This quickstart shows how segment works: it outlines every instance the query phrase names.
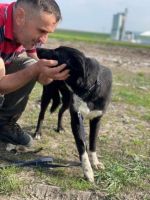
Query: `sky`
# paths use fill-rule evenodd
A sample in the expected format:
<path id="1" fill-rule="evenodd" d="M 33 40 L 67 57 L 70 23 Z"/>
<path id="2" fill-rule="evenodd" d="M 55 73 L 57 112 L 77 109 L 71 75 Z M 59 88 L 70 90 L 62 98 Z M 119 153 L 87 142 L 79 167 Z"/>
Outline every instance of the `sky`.
<path id="1" fill-rule="evenodd" d="M 59 28 L 75 30 L 87 31 L 94 32 L 99 32 L 110 33 L 111 31 L 112 25 L 113 15 L 119 12 L 124 12 L 125 8 L 129 9 L 128 10 L 127 18 L 125 27 L 127 31 L 142 32 L 150 30 L 150 0 L 56 0 L 56 1 L 60 7 L 62 13 L 63 19 L 60 23 L 58 27 Z M 13 2 L 10 0 L 0 0 L 0 3 L 7 2 Z"/>

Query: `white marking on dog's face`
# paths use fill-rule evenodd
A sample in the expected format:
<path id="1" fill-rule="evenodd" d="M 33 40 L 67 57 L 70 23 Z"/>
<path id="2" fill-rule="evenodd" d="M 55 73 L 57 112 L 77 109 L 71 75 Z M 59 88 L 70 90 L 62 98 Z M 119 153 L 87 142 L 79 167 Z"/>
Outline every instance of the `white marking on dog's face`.
<path id="1" fill-rule="evenodd" d="M 102 165 L 104 164 L 98 161 L 100 160 L 98 160 L 96 152 L 93 152 L 89 151 L 89 157 L 91 164 L 94 169 L 105 169 L 104 165 Z"/>
<path id="2" fill-rule="evenodd" d="M 94 176 L 93 172 L 89 159 L 87 152 L 85 152 L 81 157 L 82 168 L 85 176 L 90 182 L 94 182 Z"/>

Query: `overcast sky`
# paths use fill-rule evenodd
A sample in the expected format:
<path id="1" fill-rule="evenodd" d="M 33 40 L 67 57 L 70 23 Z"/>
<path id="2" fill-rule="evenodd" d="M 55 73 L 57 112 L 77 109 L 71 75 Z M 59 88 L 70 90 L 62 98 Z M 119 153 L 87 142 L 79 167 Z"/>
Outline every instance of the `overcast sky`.
<path id="1" fill-rule="evenodd" d="M 105 32 L 109 33 L 111 30 L 112 24 L 113 14 L 116 14 L 118 12 L 123 12 L 127 7 L 128 11 L 128 12 L 126 24 L 126 30 L 139 32 L 143 32 L 149 30 L 150 30 L 150 0 L 56 0 L 60 7 L 62 12 L 63 20 L 59 25 L 59 28 L 88 31 L 97 32 Z M 10 0 L 0 0 L 0 2 L 13 2 Z"/>

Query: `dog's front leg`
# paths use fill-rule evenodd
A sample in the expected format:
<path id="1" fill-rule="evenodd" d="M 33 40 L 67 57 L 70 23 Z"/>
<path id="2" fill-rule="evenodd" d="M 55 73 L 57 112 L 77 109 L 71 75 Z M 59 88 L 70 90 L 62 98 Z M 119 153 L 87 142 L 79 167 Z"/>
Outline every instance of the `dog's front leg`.
<path id="1" fill-rule="evenodd" d="M 92 167 L 96 169 L 104 169 L 104 167 L 103 163 L 99 162 L 98 157 L 97 159 L 96 148 L 96 142 L 98 134 L 100 129 L 100 125 L 101 117 L 97 117 L 91 120 L 90 121 L 90 129 L 89 144 L 89 156 Z"/>
<path id="2" fill-rule="evenodd" d="M 73 132 L 76 143 L 76 144 L 79 154 L 82 166 L 83 171 L 85 176 L 90 182 L 94 182 L 94 176 L 93 172 L 89 159 L 86 149 L 86 141 L 84 128 L 83 124 L 83 120 L 82 115 L 78 112 L 76 110 L 72 105 L 70 108 L 71 119 L 71 123 L 72 131 Z"/>
<path id="3" fill-rule="evenodd" d="M 43 92 L 41 100 L 41 104 L 40 111 L 37 124 L 36 129 L 36 130 L 33 137 L 36 139 L 40 140 L 42 135 L 42 132 L 41 131 L 43 123 L 46 110 L 50 101 L 50 97 L 48 93 L 47 94 L 46 90 L 43 90 Z"/>
<path id="4" fill-rule="evenodd" d="M 69 108 L 71 99 L 72 92 L 71 94 L 70 90 L 69 92 L 67 87 L 67 89 L 63 87 L 64 88 L 59 88 L 61 89 L 62 99 L 62 105 L 59 111 L 58 116 L 58 120 L 57 127 L 56 131 L 59 132 L 64 131 L 64 129 L 62 123 L 63 116 L 65 111 Z"/>

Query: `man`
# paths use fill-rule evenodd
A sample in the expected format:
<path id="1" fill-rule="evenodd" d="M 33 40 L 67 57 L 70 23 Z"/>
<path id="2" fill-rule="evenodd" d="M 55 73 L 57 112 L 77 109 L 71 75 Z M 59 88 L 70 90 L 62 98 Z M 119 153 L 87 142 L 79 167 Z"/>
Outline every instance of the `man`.
<path id="1" fill-rule="evenodd" d="M 61 13 L 59 7 L 55 1 L 56 0 L 17 0 L 16 2 L 9 4 L 0 4 L 0 101 L 0 140 L 7 143 L 24 145 L 26 146 L 30 146 L 32 142 L 32 137 L 28 134 L 24 132 L 16 122 L 20 117 L 26 106 L 29 94 L 34 86 L 36 81 L 40 82 L 42 84 L 47 84 L 54 80 L 65 80 L 69 75 L 69 71 L 65 69 L 66 65 L 65 64 L 55 67 L 58 63 L 56 60 L 39 60 L 36 54 L 36 46 L 40 43 L 45 43 L 48 37 L 48 34 L 53 32 L 61 18 Z M 17 56 L 26 50 L 28 57 L 25 58 Z"/>

